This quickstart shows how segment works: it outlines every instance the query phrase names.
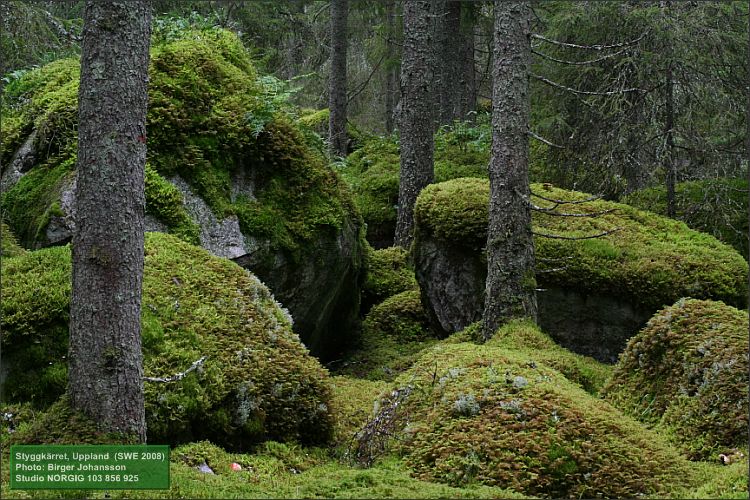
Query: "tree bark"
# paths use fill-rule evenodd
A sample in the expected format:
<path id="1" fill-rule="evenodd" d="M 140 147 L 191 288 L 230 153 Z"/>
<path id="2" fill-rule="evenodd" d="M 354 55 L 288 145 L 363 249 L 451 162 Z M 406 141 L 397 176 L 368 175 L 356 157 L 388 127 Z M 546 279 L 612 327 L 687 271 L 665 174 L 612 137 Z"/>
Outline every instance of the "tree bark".
<path id="1" fill-rule="evenodd" d="M 145 121 L 146 117 L 151 10 L 149 0 L 118 1 L 89 0 L 85 6 L 79 101 L 79 130 L 77 166 L 76 225 L 72 249 L 73 261 L 69 359 L 69 393 L 72 406 L 95 420 L 103 431 L 133 435 L 143 442 L 146 435 L 140 326 L 141 295 L 144 260 L 144 170 L 146 155 Z"/>
<path id="2" fill-rule="evenodd" d="M 460 98 L 460 90 L 459 81 L 461 73 L 461 44 L 462 40 L 461 33 L 461 1 L 449 0 L 445 2 L 441 21 L 439 25 L 440 43 L 437 65 L 441 72 L 439 93 L 440 99 L 440 112 L 439 125 L 451 124 L 459 116 L 458 105 Z"/>
<path id="3" fill-rule="evenodd" d="M 456 119 L 463 120 L 474 121 L 472 112 L 476 110 L 477 93 L 476 86 L 474 30 L 475 17 L 474 4 L 470 2 L 462 2 L 461 7 L 462 27 L 461 29 L 460 66 L 457 71 L 460 76 L 459 87 L 460 98 L 458 111 Z"/>
<path id="4" fill-rule="evenodd" d="M 392 134 L 394 127 L 394 122 L 393 118 L 395 105 L 394 98 L 397 91 L 397 67 L 395 63 L 396 57 L 395 42 L 394 44 L 396 18 L 395 11 L 395 0 L 389 0 L 386 5 L 386 50 L 387 54 L 386 69 L 385 111 L 385 128 L 387 133 Z"/>
<path id="5" fill-rule="evenodd" d="M 348 140 L 346 131 L 347 109 L 347 38 L 348 0 L 331 0 L 330 7 L 331 23 L 330 27 L 331 33 L 331 71 L 329 81 L 329 142 L 331 156 L 346 157 Z"/>
<path id="6" fill-rule="evenodd" d="M 668 43 L 665 49 L 666 54 L 665 89 L 665 121 L 664 125 L 666 140 L 666 183 L 667 205 L 667 215 L 671 218 L 675 218 L 675 188 L 676 178 L 674 154 L 674 140 L 673 136 L 674 120 L 674 88 L 672 54 L 672 49 Z M 667 0 L 661 4 L 664 17 L 668 19 L 670 14 L 671 1 Z"/>
<path id="7" fill-rule="evenodd" d="M 431 72 L 430 1 L 404 1 L 404 46 L 401 70 L 401 105 L 400 142 L 401 148 L 400 169 L 399 201 L 395 239 L 395 245 L 408 248 L 413 238 L 414 215 L 413 210 L 416 199 L 422 189 L 433 181 L 433 153 L 434 147 L 431 106 L 432 98 L 430 88 Z"/>
<path id="8" fill-rule="evenodd" d="M 497 0 L 495 4 L 493 79 L 493 110 L 492 119 L 493 139 L 491 159 L 489 168 L 490 182 L 489 218 L 487 246 L 488 272 L 485 293 L 485 308 L 483 318 L 483 332 L 485 339 L 493 336 L 499 326 L 513 318 L 529 317 L 536 321 L 537 311 L 534 270 L 534 250 L 531 226 L 531 215 L 528 170 L 528 129 L 530 113 L 528 70 L 530 63 L 530 3 L 526 1 L 513 1 Z"/>

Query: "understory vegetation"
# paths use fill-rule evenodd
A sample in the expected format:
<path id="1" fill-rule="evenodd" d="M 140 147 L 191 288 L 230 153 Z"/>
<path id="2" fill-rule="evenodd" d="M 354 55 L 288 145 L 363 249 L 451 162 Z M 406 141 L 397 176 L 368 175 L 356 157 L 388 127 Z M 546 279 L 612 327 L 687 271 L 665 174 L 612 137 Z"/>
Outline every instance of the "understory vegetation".
<path id="1" fill-rule="evenodd" d="M 14 57 L 3 62 L 0 219 L 0 352 L 0 498 L 748 498 L 748 182 L 739 178 L 747 161 L 728 157 L 702 177 L 699 166 L 738 144 L 733 128 L 743 120 L 726 102 L 728 90 L 709 99 L 728 116 L 711 129 L 708 111 L 691 102 L 697 126 L 714 131 L 710 141 L 681 141 L 684 176 L 676 186 L 676 214 L 668 218 L 667 188 L 650 181 L 665 176 L 664 150 L 638 151 L 636 162 L 604 127 L 631 118 L 623 101 L 606 101 L 604 76 L 586 69 L 593 86 L 578 98 L 556 99 L 534 86 L 533 126 L 570 147 L 535 139 L 528 148 L 535 268 L 523 278 L 528 289 L 574 294 L 587 314 L 606 299 L 613 304 L 611 322 L 632 313 L 631 331 L 618 347 L 606 327 L 596 330 L 595 343 L 617 350 L 610 360 L 565 344 L 541 321 L 513 318 L 485 339 L 481 320 L 486 292 L 489 179 L 493 127 L 484 47 L 476 48 L 477 106 L 466 117 L 434 125 L 434 180 L 416 200 L 414 242 L 407 248 L 393 245 L 399 202 L 401 144 L 397 131 L 384 129 L 382 113 L 366 110 L 386 99 L 371 88 L 400 63 L 389 51 L 400 44 L 401 13 L 393 14 L 393 26 L 366 24 L 387 15 L 388 4 L 378 2 L 354 15 L 363 32 L 351 35 L 349 155 L 330 158 L 326 139 L 330 115 L 320 83 L 330 70 L 318 47 L 331 41 L 322 34 L 327 2 L 225 2 L 206 15 L 207 1 L 188 13 L 184 2 L 157 0 L 151 47 L 145 176 L 146 224 L 141 327 L 148 444 L 171 445 L 169 490 L 58 491 L 10 490 L 9 446 L 16 444 L 99 444 L 123 441 L 72 407 L 67 395 L 75 182 L 77 176 L 80 2 L 13 2 L 0 5 L 1 15 L 0 49 Z M 614 2 L 591 6 L 599 17 L 591 21 L 579 3 L 543 2 L 538 10 L 550 31 L 566 41 L 565 18 L 586 27 L 594 45 L 596 26 L 625 8 Z M 433 291 L 473 300 L 448 304 L 472 317 L 456 328 L 443 328 Z M 640 86 L 657 78 L 636 64 L 635 42 L 619 42 L 623 71 Z M 477 40 L 491 39 L 493 23 L 486 4 L 459 19 L 470 24 Z M 634 39 L 657 7 L 630 7 L 620 28 Z M 651 58 L 659 58 L 666 26 L 642 36 Z M 629 103 L 641 110 L 662 105 L 658 96 L 641 92 Z M 693 33 L 686 19 L 675 14 L 675 37 Z M 581 83 L 580 75 L 558 70 L 554 76 L 570 85 Z M 443 275 L 424 271 L 445 255 Z M 627 126 L 627 137 L 638 145 L 643 132 Z M 736 65 L 727 63 L 726 86 L 735 80 Z M 731 14 L 728 3 L 717 6 L 716 20 Z M 561 59 L 569 46 L 548 50 Z M 657 121 L 648 111 L 650 133 Z"/>

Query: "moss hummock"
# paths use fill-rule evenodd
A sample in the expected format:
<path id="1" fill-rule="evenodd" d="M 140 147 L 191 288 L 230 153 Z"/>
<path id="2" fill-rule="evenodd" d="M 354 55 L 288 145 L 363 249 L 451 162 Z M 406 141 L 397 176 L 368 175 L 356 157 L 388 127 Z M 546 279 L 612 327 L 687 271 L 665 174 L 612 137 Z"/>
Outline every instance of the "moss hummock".
<path id="1" fill-rule="evenodd" d="M 343 374 L 374 380 L 391 380 L 411 366 L 421 351 L 438 341 L 429 325 L 428 319 L 422 307 L 419 290 L 410 290 L 392 296 L 372 308 L 365 319 L 359 347 L 354 351 L 348 354 L 345 362 L 338 371 Z"/>
<path id="2" fill-rule="evenodd" d="M 25 251 L 18 243 L 10 228 L 4 222 L 0 222 L 0 257 L 12 257 L 23 254 Z"/>
<path id="3" fill-rule="evenodd" d="M 693 478 L 688 463 L 657 434 L 584 391 L 531 352 L 525 353 L 494 345 L 479 346 L 468 343 L 442 343 L 425 351 L 417 363 L 397 380 L 401 387 L 411 387 L 411 394 L 399 409 L 409 420 L 394 446 L 401 451 L 418 479 L 443 482 L 455 486 L 476 483 L 507 488 L 527 495 L 547 497 L 632 497 L 644 495 L 658 495 L 675 487 L 692 484 Z"/>
<path id="4" fill-rule="evenodd" d="M 633 416 L 666 432 L 690 458 L 718 460 L 718 453 L 729 453 L 732 448 L 746 449 L 748 439 L 748 314 L 719 302 L 680 299 L 677 303 L 658 312 L 641 332 L 630 340 L 604 390 L 609 401 Z"/>
<path id="5" fill-rule="evenodd" d="M 205 363 L 180 381 L 167 383 L 145 382 L 149 441 L 174 443 L 209 438 L 238 450 L 265 439 L 325 442 L 330 436 L 332 428 L 326 371 L 311 357 L 292 330 L 287 313 L 276 303 L 266 287 L 240 266 L 165 234 L 147 233 L 142 310 L 142 336 L 145 376 L 166 377 L 182 372 L 204 355 Z M 8 371 L 4 396 L 10 401 L 30 401 L 43 408 L 62 394 L 66 383 L 67 328 L 70 291 L 70 248 L 56 247 L 6 259 L 3 266 L 3 355 Z"/>
<path id="6" fill-rule="evenodd" d="M 579 214 L 612 211 L 597 217 L 559 217 L 537 212 L 533 212 L 533 225 L 536 232 L 572 237 L 583 237 L 613 231 L 605 237 L 575 241 L 534 237 L 539 273 L 536 278 L 541 286 L 557 286 L 587 293 L 606 293 L 628 299 L 636 304 L 657 309 L 684 296 L 718 299 L 737 305 L 744 305 L 747 295 L 747 262 L 731 248 L 708 235 L 691 230 L 683 223 L 617 203 L 597 200 L 583 203 L 561 205 L 556 211 Z M 415 206 L 416 238 L 420 239 L 420 232 L 479 253 L 485 245 L 488 212 L 489 182 L 481 179 L 464 178 L 428 186 L 419 197 Z M 580 202 L 590 197 L 586 194 L 559 189 L 547 184 L 533 184 L 532 191 L 550 199 Z M 551 208 L 553 203 L 532 197 L 533 203 L 544 208 Z"/>

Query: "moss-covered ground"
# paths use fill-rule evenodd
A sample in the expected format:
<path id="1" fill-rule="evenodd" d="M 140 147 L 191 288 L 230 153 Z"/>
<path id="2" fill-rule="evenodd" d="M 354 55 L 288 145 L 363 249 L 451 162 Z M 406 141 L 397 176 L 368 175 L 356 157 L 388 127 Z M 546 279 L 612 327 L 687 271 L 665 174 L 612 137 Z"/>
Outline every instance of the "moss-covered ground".
<path id="1" fill-rule="evenodd" d="M 613 376 L 605 388 L 607 400 L 645 423 L 653 425 L 670 438 L 690 458 L 718 461 L 719 454 L 731 454 L 738 449 L 745 449 L 748 441 L 748 314 L 719 302 L 682 299 L 674 305 L 659 311 L 642 331 L 631 339 L 616 366 Z"/>
<path id="2" fill-rule="evenodd" d="M 655 309 L 674 302 L 682 296 L 717 299 L 742 307 L 747 301 L 747 262 L 735 251 L 712 236 L 689 229 L 685 224 L 622 204 L 601 200 L 583 201 L 589 199 L 590 195 L 556 188 L 548 184 L 534 184 L 531 191 L 550 200 L 564 201 L 561 205 L 532 195 L 532 202 L 540 208 L 568 214 L 602 214 L 594 217 L 562 217 L 538 211 L 533 212 L 533 228 L 537 233 L 565 237 L 588 237 L 608 233 L 601 237 L 574 241 L 535 236 L 535 245 L 539 284 L 543 286 L 557 286 L 595 293 L 606 293 L 627 298 L 638 304 Z M 418 239 L 421 232 L 479 252 L 485 246 L 489 183 L 484 179 L 464 178 L 431 185 L 422 192 L 415 207 Z"/>

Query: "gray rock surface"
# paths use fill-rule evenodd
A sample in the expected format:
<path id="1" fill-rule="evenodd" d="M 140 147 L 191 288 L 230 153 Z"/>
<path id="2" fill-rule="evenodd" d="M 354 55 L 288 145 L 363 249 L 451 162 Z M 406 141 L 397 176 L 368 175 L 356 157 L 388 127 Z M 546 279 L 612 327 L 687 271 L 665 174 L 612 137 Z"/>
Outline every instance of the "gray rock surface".
<path id="1" fill-rule="evenodd" d="M 583 294 L 572 289 L 548 288 L 537 295 L 540 326 L 560 344 L 572 351 L 589 356 L 606 363 L 614 363 L 625 347 L 627 340 L 638 332 L 655 312 L 636 305 L 612 295 L 598 294 Z M 423 305 L 433 327 L 439 334 L 447 335 L 461 330 L 470 324 L 480 320 L 483 312 L 486 274 L 486 260 L 481 250 L 467 248 L 455 243 L 421 235 L 414 242 L 415 275 L 420 286 Z"/>
<path id="2" fill-rule="evenodd" d="M 6 191 L 16 184 L 25 173 L 32 168 L 36 160 L 36 153 L 34 146 L 37 134 L 35 129 L 27 138 L 20 148 L 16 152 L 8 165 L 4 167 L 0 176 L 0 192 Z"/>

